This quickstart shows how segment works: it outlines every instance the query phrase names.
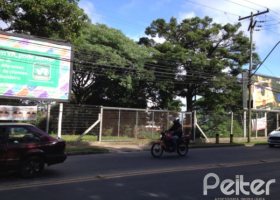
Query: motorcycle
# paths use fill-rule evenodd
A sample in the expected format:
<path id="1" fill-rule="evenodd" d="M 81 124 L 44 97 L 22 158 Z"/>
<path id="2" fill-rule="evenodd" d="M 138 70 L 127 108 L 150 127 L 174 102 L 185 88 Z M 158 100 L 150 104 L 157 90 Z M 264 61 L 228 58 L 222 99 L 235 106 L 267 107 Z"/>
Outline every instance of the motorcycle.
<path id="1" fill-rule="evenodd" d="M 172 134 L 167 131 L 163 132 L 161 132 L 161 137 L 159 141 L 153 143 L 151 149 L 151 153 L 153 157 L 157 158 L 161 157 L 164 151 L 170 153 L 177 152 L 179 156 L 186 156 L 188 152 L 189 148 L 189 136 L 187 135 L 183 135 L 182 137 L 178 138 L 176 146 L 174 146 L 172 139 Z"/>

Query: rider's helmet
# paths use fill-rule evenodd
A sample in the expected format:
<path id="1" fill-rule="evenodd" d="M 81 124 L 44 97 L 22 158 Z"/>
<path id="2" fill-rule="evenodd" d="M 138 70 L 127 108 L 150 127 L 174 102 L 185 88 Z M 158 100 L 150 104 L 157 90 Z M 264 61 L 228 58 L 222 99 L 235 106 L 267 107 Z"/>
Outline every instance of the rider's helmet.
<path id="1" fill-rule="evenodd" d="M 180 124 L 180 122 L 179 118 L 177 118 L 173 120 L 173 124 Z"/>

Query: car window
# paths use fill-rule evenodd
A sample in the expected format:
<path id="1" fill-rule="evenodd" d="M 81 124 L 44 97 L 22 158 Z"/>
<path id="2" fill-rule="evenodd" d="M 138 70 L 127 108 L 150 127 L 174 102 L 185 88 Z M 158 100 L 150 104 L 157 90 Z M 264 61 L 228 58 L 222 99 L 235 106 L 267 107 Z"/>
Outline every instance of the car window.
<path id="1" fill-rule="evenodd" d="M 5 127 L 1 127 L 0 125 L 0 143 L 6 142 L 7 138 L 7 134 L 6 129 Z"/>
<path id="2" fill-rule="evenodd" d="M 27 143 L 38 142 L 40 141 L 40 137 L 35 133 L 29 130 L 25 127 L 9 127 L 7 133 L 8 131 L 8 139 L 9 143 Z"/>

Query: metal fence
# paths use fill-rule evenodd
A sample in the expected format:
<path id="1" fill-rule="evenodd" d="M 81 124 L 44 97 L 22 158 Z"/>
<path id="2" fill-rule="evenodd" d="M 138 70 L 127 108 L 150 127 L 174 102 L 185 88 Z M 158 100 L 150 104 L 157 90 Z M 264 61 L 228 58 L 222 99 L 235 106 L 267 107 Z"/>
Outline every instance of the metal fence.
<path id="1" fill-rule="evenodd" d="M 86 134 L 95 136 L 96 140 L 103 141 L 128 141 L 136 139 L 154 139 L 159 137 L 161 131 L 167 129 L 171 126 L 174 119 L 179 118 L 185 127 L 191 127 L 191 113 L 162 110 L 141 109 L 129 108 L 104 107 L 89 105 L 80 105 L 64 103 L 62 108 L 60 111 L 60 104 L 52 105 L 48 107 L 46 106 L 41 106 L 37 114 L 37 120 L 32 122 L 34 124 L 52 134 L 56 134 L 57 136 L 62 138 L 66 135 L 79 135 Z M 93 124 L 94 128 L 90 128 Z M 61 113 L 61 119 L 59 118 Z"/>
<path id="2" fill-rule="evenodd" d="M 220 137 L 229 138 L 231 133 L 235 137 L 247 137 L 247 129 L 248 123 L 247 112 L 245 111 L 240 113 L 234 113 L 232 112 L 220 114 L 214 113 L 210 113 L 206 114 L 202 112 L 197 112 L 196 115 L 197 123 L 201 128 L 205 134 L 208 138 L 214 138 L 217 133 Z M 267 137 L 268 133 L 275 129 L 279 127 L 279 111 L 268 111 L 252 110 L 252 128 L 251 137 L 257 138 L 260 137 Z M 197 138 L 201 135 L 197 130 L 196 132 Z"/>
<path id="3" fill-rule="evenodd" d="M 101 107 L 101 117 L 102 115 L 101 123 L 100 140 L 104 141 L 113 140 L 119 140 L 144 139 L 151 139 L 158 138 L 161 131 L 168 129 L 172 123 L 173 119 L 179 118 L 183 122 L 183 126 L 186 125 L 186 116 L 191 116 L 191 113 L 162 110 L 137 109 L 131 108 L 121 108 L 105 107 Z"/>
<path id="4" fill-rule="evenodd" d="M 93 140 L 106 141 L 125 141 L 137 139 L 154 139 L 159 137 L 159 133 L 172 125 L 172 121 L 176 118 L 180 119 L 183 125 L 190 133 L 192 121 L 192 113 L 168 111 L 169 110 L 159 110 L 124 108 L 107 107 L 88 105 L 80 105 L 64 103 L 61 111 L 59 104 L 47 106 L 45 104 L 38 106 L 37 119 L 30 122 L 51 133 L 56 134 L 62 138 L 66 135 L 79 135 L 86 134 L 95 136 Z M 196 112 L 195 122 L 198 125 L 194 133 L 193 138 L 203 138 L 204 134 L 208 138 L 214 138 L 217 133 L 220 137 L 229 138 L 231 133 L 235 137 L 247 137 L 247 126 L 248 124 L 246 112 L 242 113 L 229 113 L 225 114 L 217 113 L 208 113 L 207 115 L 203 112 Z M 279 111 L 253 111 L 252 115 L 253 123 L 253 130 L 250 137 L 266 137 L 269 132 L 279 127 Z M 263 119 L 265 123 L 265 128 L 255 126 L 259 119 Z"/>
<path id="5" fill-rule="evenodd" d="M 86 105 L 82 105 L 68 104 L 64 103 L 63 105 L 61 130 L 62 134 L 79 135 L 83 133 L 97 120 L 98 120 L 98 116 L 100 112 L 100 107 L 98 106 Z M 49 132 L 53 132 L 57 133 L 58 132 L 59 114 L 59 105 L 56 105 L 51 107 L 50 114 L 50 121 Z M 99 131 L 99 124 L 96 124 L 98 125 L 91 130 L 91 134 L 97 134 Z"/>

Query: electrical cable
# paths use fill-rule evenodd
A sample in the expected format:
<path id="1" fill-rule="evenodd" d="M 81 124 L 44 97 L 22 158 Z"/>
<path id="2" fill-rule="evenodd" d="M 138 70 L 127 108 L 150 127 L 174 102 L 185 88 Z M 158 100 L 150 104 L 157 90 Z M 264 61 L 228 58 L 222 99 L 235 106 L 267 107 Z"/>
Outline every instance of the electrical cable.
<path id="1" fill-rule="evenodd" d="M 115 66 L 103 64 L 99 64 L 91 62 L 85 61 L 76 61 L 68 59 L 62 58 L 58 58 L 50 56 L 40 55 L 42 54 L 29 53 L 21 51 L 16 50 L 12 50 L 5 48 L 0 48 L 0 50 L 4 50 L 9 51 L 16 52 L 18 53 L 31 55 L 45 57 L 50 59 L 63 61 L 68 62 L 70 62 L 78 65 L 83 64 L 87 64 L 97 66 L 95 65 L 110 68 L 116 68 L 124 70 L 133 71 L 137 71 L 137 69 L 121 67 L 119 66 Z M 153 63 L 149 63 L 144 65 L 147 67 L 148 66 L 158 67 L 156 68 L 161 68 L 162 71 L 161 71 L 153 70 L 158 73 L 169 74 L 173 75 L 174 74 L 174 70 L 170 69 L 170 72 L 165 68 L 161 65 L 158 65 Z M 199 71 L 191 70 L 187 70 L 187 74 L 188 73 L 199 75 L 203 75 L 206 76 L 213 77 L 212 73 L 208 73 Z M 8 59 L 16 61 L 23 62 L 20 58 L 18 61 L 16 58 L 12 59 L 13 58 L 1 58 L 4 59 Z M 33 64 L 31 63 L 30 63 L 24 62 L 28 64 Z M 91 69 L 91 67 L 88 67 L 88 69 Z M 166 72 L 163 72 L 164 71 Z"/>

